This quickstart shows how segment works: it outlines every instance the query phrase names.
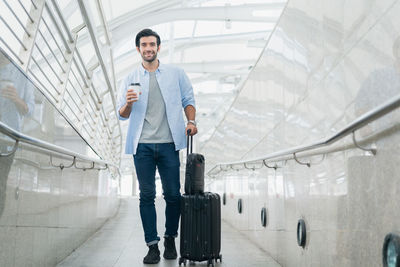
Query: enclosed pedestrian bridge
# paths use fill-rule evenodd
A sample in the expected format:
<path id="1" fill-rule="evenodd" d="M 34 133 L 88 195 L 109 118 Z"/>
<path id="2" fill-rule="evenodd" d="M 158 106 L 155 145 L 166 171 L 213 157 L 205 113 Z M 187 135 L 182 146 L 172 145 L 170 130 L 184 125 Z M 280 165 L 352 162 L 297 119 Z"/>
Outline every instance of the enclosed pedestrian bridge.
<path id="1" fill-rule="evenodd" d="M 135 47 L 134 37 L 142 28 L 151 28 L 161 35 L 160 62 L 181 66 L 188 75 L 194 88 L 199 133 L 195 137 L 195 151 L 204 155 L 206 160 L 206 190 L 220 194 L 222 217 L 222 260 L 214 266 L 305 266 L 399 266 L 400 258 L 400 125 L 400 0 L 333 1 L 323 0 L 184 0 L 134 1 L 112 0 L 2 0 L 0 7 L 0 267 L 36 266 L 107 267 L 140 266 L 147 251 L 140 219 L 138 189 L 132 156 L 124 154 L 127 124 L 118 120 L 117 103 L 120 83 L 142 60 Z M 165 219 L 160 178 L 156 179 L 157 189 L 158 231 L 163 232 Z M 184 180 L 186 151 L 180 151 L 182 185 Z M 157 266 L 178 266 L 178 260 L 161 260 Z M 194 265 L 207 267 L 207 261 Z"/>

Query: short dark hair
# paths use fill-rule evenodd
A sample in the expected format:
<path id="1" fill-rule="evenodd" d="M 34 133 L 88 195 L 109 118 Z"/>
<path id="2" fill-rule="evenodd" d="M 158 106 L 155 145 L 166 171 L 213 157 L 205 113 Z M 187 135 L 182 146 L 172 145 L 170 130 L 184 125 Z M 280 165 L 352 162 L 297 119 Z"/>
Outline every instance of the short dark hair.
<path id="1" fill-rule="evenodd" d="M 157 41 L 157 45 L 158 47 L 161 43 L 161 40 L 159 35 L 154 31 L 150 29 L 144 29 L 137 34 L 135 39 L 136 47 L 139 47 L 140 45 L 140 38 L 145 37 L 152 36 L 156 37 Z"/>

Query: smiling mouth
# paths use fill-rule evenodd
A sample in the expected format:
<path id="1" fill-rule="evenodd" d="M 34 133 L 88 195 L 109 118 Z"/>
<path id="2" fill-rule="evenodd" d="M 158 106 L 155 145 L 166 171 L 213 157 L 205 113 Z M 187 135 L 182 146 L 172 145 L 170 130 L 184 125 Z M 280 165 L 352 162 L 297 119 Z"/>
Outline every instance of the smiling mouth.
<path id="1" fill-rule="evenodd" d="M 148 62 L 153 62 L 156 58 L 156 53 L 152 52 L 148 52 L 150 53 L 144 53 L 142 57 L 143 57 L 144 60 Z"/>

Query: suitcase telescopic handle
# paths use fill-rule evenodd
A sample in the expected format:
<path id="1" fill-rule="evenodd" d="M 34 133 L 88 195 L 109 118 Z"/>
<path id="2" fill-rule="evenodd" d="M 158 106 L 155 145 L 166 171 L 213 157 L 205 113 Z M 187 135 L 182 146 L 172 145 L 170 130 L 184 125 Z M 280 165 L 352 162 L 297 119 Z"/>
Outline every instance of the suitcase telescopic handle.
<path id="1" fill-rule="evenodd" d="M 187 132 L 187 156 L 190 154 L 188 153 L 192 153 L 193 151 L 193 136 L 190 136 L 191 130 L 192 129 L 188 129 Z M 190 140 L 190 145 L 189 142 L 189 138 Z M 190 149 L 190 152 L 189 151 Z"/>

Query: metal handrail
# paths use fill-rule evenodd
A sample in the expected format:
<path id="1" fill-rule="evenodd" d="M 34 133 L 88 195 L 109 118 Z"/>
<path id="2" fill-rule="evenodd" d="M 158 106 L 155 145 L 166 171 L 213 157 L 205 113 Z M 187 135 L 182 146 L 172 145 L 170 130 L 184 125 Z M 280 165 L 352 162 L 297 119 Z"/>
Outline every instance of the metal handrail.
<path id="1" fill-rule="evenodd" d="M 37 139 L 19 132 L 11 128 L 7 125 L 0 121 L 0 132 L 15 140 L 20 143 L 25 143 L 55 153 L 59 154 L 74 157 L 72 158 L 83 160 L 83 161 L 95 163 L 103 166 L 111 166 L 115 167 L 121 176 L 119 167 L 111 162 L 107 161 L 86 156 L 68 149 L 52 144 L 42 140 Z"/>
<path id="2" fill-rule="evenodd" d="M 206 173 L 210 176 L 215 175 L 211 173 L 218 167 L 221 169 L 217 172 L 219 173 L 222 170 L 221 167 L 226 166 L 232 167 L 234 165 L 244 165 L 247 163 L 256 163 L 262 161 L 265 163 L 267 161 L 273 162 L 275 158 L 275 160 L 283 157 L 293 155 L 289 158 L 296 158 L 296 154 L 298 153 L 312 150 L 327 146 L 332 144 L 352 133 L 366 125 L 371 122 L 400 107 L 400 94 L 399 94 L 381 105 L 367 112 L 336 133 L 329 137 L 320 141 L 307 145 L 294 147 L 289 149 L 282 150 L 265 155 L 265 156 L 247 160 L 223 163 L 216 164 L 216 165 Z M 355 144 L 357 148 L 357 144 L 355 143 Z"/>

